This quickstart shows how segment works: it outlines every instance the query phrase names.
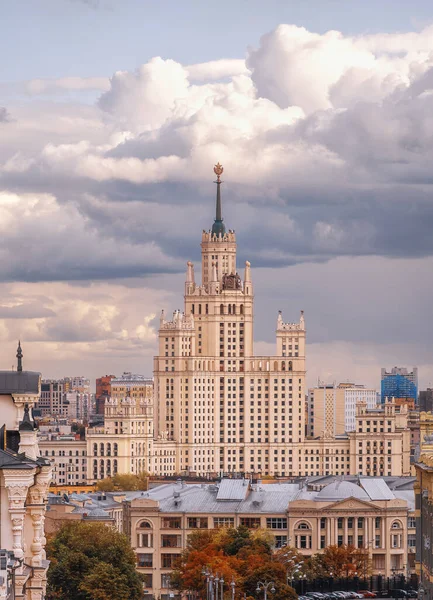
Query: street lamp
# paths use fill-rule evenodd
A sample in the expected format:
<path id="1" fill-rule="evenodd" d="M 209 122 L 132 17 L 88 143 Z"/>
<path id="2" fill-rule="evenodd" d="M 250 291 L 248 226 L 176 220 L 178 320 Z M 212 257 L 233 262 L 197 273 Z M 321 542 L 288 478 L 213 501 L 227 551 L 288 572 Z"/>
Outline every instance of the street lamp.
<path id="1" fill-rule="evenodd" d="M 264 600 L 267 600 L 267 593 L 269 586 L 273 586 L 270 588 L 271 593 L 275 593 L 276 589 L 275 591 L 274 583 L 273 581 L 267 582 L 259 582 L 261 581 L 257 582 L 256 593 L 259 594 L 262 588 L 264 592 Z"/>
<path id="2" fill-rule="evenodd" d="M 231 587 L 231 596 L 232 600 L 236 599 L 235 598 L 235 591 L 236 585 L 234 580 L 233 578 L 230 585 Z M 223 597 L 221 597 L 221 600 L 223 600 Z"/>

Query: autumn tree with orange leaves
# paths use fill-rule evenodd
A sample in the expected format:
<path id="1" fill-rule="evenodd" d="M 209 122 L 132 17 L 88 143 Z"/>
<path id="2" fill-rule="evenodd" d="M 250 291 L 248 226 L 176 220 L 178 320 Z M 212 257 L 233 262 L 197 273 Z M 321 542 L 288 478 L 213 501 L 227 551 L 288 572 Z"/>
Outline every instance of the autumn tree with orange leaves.
<path id="1" fill-rule="evenodd" d="M 257 582 L 265 580 L 274 581 L 276 591 L 272 600 L 293 600 L 297 597 L 295 592 L 286 582 L 286 571 L 285 566 L 274 558 L 272 547 L 272 539 L 266 531 L 260 530 L 250 530 L 245 527 L 241 526 L 236 529 L 232 528 L 226 529 L 198 531 L 189 536 L 187 549 L 183 553 L 176 566 L 171 578 L 172 586 L 180 591 L 193 590 L 197 591 L 202 599 L 206 597 L 206 584 L 203 570 L 208 569 L 226 581 L 226 596 L 230 598 L 230 584 L 233 580 L 236 585 L 236 596 L 256 596 Z"/>

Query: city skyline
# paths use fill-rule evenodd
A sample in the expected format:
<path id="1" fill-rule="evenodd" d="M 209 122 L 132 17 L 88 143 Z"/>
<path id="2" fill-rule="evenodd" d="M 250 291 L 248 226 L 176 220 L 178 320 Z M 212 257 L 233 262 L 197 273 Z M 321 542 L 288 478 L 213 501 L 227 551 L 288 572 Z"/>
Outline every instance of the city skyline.
<path id="1" fill-rule="evenodd" d="M 37 7 L 35 19 L 45 23 L 34 61 L 25 61 L 25 46 L 19 48 L 13 71 L 7 66 L 0 80 L 0 205 L 3 261 L 0 270 L 0 360 L 6 369 L 21 337 L 26 368 L 41 371 L 45 379 L 78 373 L 94 379 L 104 374 L 131 371 L 150 376 L 157 347 L 157 328 L 161 308 L 168 314 L 182 305 L 181 290 L 187 260 L 198 261 L 200 233 L 213 213 L 214 189 L 211 169 L 218 160 L 225 166 L 223 191 L 225 224 L 237 231 L 240 264 L 251 260 L 255 284 L 255 352 L 272 355 L 278 309 L 291 321 L 304 309 L 307 323 L 307 384 L 349 380 L 379 389 L 381 367 L 418 366 L 421 390 L 433 381 L 430 342 L 433 332 L 430 315 L 432 255 L 431 146 L 432 32 L 433 9 L 425 2 L 398 5 L 382 2 L 372 29 L 371 9 L 331 1 L 334 10 L 315 16 L 314 2 L 302 9 L 289 2 L 284 9 L 271 2 L 268 13 L 247 14 L 241 34 L 236 37 L 236 20 L 242 15 L 238 5 L 227 19 L 228 3 L 219 3 L 218 10 L 194 9 L 195 2 L 182 3 L 182 18 L 198 31 L 196 39 L 182 45 L 188 30 L 168 41 L 178 11 L 166 16 L 150 7 L 142 31 L 130 24 L 143 15 L 141 3 L 130 1 L 124 15 L 114 1 L 54 2 L 41 0 L 35 3 L 21 1 L 8 8 L 2 41 L 5 51 L 19 18 L 17 8 Z M 68 40 L 81 31 L 84 43 L 65 44 L 69 56 L 48 52 L 62 31 Z M 114 36 L 123 40 L 121 53 L 106 51 Z M 222 14 L 227 33 L 227 44 L 221 31 Z M 92 40 L 84 35 L 99 26 Z M 209 46 L 199 42 L 208 33 Z"/>

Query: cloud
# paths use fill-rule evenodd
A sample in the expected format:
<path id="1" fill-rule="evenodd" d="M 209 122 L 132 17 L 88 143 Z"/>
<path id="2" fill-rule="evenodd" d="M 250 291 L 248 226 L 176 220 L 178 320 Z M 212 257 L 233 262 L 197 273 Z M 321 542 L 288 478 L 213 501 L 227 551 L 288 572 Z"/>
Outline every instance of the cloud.
<path id="1" fill-rule="evenodd" d="M 4 107 L 0 107 L 0 123 L 5 123 L 9 121 L 10 121 L 10 116 L 6 108 Z"/>
<path id="2" fill-rule="evenodd" d="M 51 79 L 33 79 L 26 82 L 23 87 L 25 92 L 30 95 L 53 94 L 68 91 L 74 92 L 81 91 L 105 91 L 109 89 L 109 82 L 108 78 L 100 77 L 63 77 L 65 78 Z"/>
<path id="3" fill-rule="evenodd" d="M 432 331 L 414 324 L 415 271 L 423 272 L 422 296 L 431 297 L 429 270 L 433 254 L 433 214 L 431 165 L 433 157 L 433 28 L 416 33 L 349 36 L 333 31 L 321 35 L 293 25 L 282 25 L 262 37 L 257 48 L 249 49 L 246 60 L 224 59 L 189 65 L 156 56 L 134 71 L 118 71 L 111 77 L 36 79 L 21 84 L 25 93 L 35 95 L 31 102 L 7 101 L 14 118 L 3 127 L 0 139 L 0 281 L 14 292 L 0 307 L 0 338 L 12 341 L 23 330 L 33 345 L 45 344 L 48 357 L 55 356 L 63 343 L 62 360 L 78 361 L 94 352 L 101 362 L 108 351 L 124 360 L 137 361 L 155 345 L 155 317 L 166 300 L 170 308 L 178 308 L 185 261 L 193 258 L 198 264 L 200 231 L 212 225 L 215 197 L 212 167 L 218 160 L 224 164 L 223 205 L 225 223 L 237 230 L 239 269 L 246 258 L 252 261 L 257 292 L 258 338 L 263 345 L 271 342 L 275 310 L 290 305 L 307 308 L 314 347 L 356 354 L 356 344 L 375 345 L 374 361 L 386 349 L 388 363 L 403 359 L 404 339 L 425 348 Z M 143 307 L 139 289 L 166 291 Z M 428 304 L 417 300 L 416 313 L 424 324 L 429 318 Z M 80 93 L 101 91 L 100 99 L 91 105 Z M 93 295 L 99 281 L 107 297 Z M 45 292 L 32 300 L 32 285 Z M 20 285 L 26 286 L 26 294 L 14 299 Z M 403 324 L 400 315 L 412 315 Z"/>

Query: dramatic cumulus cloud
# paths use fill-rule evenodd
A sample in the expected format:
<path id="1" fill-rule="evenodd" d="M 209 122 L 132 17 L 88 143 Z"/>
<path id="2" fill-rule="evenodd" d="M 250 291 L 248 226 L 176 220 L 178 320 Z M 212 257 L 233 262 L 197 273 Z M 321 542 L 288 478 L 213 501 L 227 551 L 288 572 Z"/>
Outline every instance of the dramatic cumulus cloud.
<path id="1" fill-rule="evenodd" d="M 9 94 L 8 111 L 0 108 L 0 179 L 1 281 L 8 286 L 26 285 L 28 296 L 0 307 L 0 335 L 11 344 L 20 324 L 34 344 L 65 344 L 65 357 L 93 351 L 103 359 L 103 349 L 136 360 L 127 348 L 142 348 L 143 342 L 154 344 L 155 324 L 161 293 L 141 307 L 138 289 L 163 290 L 169 308 L 181 307 L 181 273 L 188 258 L 198 259 L 200 230 L 211 225 L 213 208 L 212 164 L 220 160 L 225 166 L 223 196 L 225 221 L 238 232 L 240 262 L 248 257 L 255 269 L 259 325 L 255 332 L 262 344 L 270 344 L 274 323 L 265 310 L 291 307 L 293 319 L 301 306 L 310 313 L 309 338 L 317 350 L 329 344 L 334 356 L 355 356 L 357 345 L 370 344 L 371 352 L 359 351 L 369 373 L 383 350 L 383 361 L 413 362 L 404 355 L 404 339 L 417 346 L 418 363 L 428 365 L 420 350 L 430 335 L 425 327 L 396 327 L 395 320 L 412 310 L 417 280 L 407 273 L 424 272 L 423 293 L 417 311 L 421 322 L 427 320 L 433 240 L 432 160 L 433 152 L 433 26 L 414 33 L 347 36 L 334 30 L 321 35 L 293 25 L 282 25 L 262 37 L 257 47 L 249 50 L 246 59 L 224 59 L 190 65 L 156 57 L 132 71 L 118 71 L 109 79 L 100 76 L 39 79 L 18 83 Z M 95 282 L 124 291 L 127 302 L 120 310 L 117 296 L 101 305 L 93 293 Z M 49 302 L 30 289 L 50 284 Z M 126 314 L 135 316 L 127 326 L 121 326 Z M 313 362 L 312 374 L 321 371 Z"/>

